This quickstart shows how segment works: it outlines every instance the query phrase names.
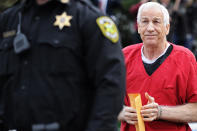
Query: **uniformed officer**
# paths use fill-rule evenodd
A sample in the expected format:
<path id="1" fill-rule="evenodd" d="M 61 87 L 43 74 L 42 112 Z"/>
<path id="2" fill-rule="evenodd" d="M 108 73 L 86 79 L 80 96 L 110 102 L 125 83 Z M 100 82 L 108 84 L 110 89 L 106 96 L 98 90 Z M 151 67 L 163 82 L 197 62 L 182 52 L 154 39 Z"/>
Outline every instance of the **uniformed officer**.
<path id="1" fill-rule="evenodd" d="M 121 109 L 123 102 L 125 83 L 125 69 L 123 56 L 121 50 L 120 40 L 118 31 L 113 21 L 108 17 L 102 15 L 99 11 L 83 0 L 28 0 L 23 3 L 17 5 L 3 12 L 0 16 L 0 109 L 0 117 L 5 130 L 28 131 L 115 131 L 117 126 L 116 120 L 118 114 Z"/>

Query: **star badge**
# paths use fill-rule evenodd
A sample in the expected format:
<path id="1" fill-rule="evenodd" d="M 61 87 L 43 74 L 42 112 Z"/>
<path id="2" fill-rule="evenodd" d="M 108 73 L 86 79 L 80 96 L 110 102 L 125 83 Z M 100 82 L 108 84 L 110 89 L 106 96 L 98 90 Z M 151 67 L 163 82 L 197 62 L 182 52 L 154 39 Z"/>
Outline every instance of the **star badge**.
<path id="1" fill-rule="evenodd" d="M 64 26 L 68 26 L 67 27 L 71 26 L 70 21 L 72 18 L 73 17 L 66 14 L 68 13 L 64 12 L 60 15 L 57 15 L 56 18 L 56 22 L 55 20 L 54 26 L 59 26 L 59 29 L 62 30 Z"/>
<path id="2" fill-rule="evenodd" d="M 63 3 L 64 4 L 69 2 L 69 0 L 60 0 L 62 4 Z"/>

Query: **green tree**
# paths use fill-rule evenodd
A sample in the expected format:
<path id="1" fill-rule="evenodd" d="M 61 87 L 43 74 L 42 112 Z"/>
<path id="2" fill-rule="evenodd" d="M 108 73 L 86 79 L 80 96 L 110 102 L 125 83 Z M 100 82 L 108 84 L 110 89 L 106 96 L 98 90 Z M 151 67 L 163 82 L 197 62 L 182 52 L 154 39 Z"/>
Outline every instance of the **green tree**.
<path id="1" fill-rule="evenodd" d="M 134 4 L 138 3 L 141 0 L 122 0 L 121 5 L 122 8 L 116 10 L 115 17 L 116 15 L 117 21 L 116 19 L 118 27 L 121 35 L 122 41 L 122 46 L 124 47 L 131 44 L 134 44 L 132 38 L 133 38 L 134 30 L 135 30 L 134 27 L 134 20 L 135 18 L 129 14 L 129 8 Z"/>
<path id="2" fill-rule="evenodd" d="M 11 6 L 17 2 L 19 0 L 0 0 L 1 1 L 0 4 L 0 12 L 1 12 L 7 8 L 11 7 Z"/>
<path id="3" fill-rule="evenodd" d="M 128 10 L 130 6 L 139 2 L 139 0 L 122 0 L 122 5 L 125 10 Z"/>

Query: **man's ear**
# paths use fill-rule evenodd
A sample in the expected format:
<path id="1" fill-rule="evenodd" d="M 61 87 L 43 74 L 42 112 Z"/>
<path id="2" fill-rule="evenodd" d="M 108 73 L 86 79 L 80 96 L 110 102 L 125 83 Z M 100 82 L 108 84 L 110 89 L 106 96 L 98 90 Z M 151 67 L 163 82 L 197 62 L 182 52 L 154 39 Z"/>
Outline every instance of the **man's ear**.
<path id="1" fill-rule="evenodd" d="M 170 30 L 170 24 L 167 24 L 166 27 L 166 35 L 168 35 Z"/>

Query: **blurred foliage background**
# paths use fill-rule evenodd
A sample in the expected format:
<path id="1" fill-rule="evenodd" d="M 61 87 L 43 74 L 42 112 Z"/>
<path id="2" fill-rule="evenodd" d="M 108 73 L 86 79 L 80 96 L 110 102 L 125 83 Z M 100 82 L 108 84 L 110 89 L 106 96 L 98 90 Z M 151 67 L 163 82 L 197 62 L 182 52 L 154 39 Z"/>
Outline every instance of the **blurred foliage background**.
<path id="1" fill-rule="evenodd" d="M 7 8 L 11 7 L 11 6 L 17 2 L 19 0 L 0 0 L 0 12 L 1 12 Z"/>
<path id="2" fill-rule="evenodd" d="M 122 0 L 121 3 L 122 7 L 126 10 L 128 10 L 130 6 L 137 3 L 138 2 L 140 1 L 138 0 Z"/>

